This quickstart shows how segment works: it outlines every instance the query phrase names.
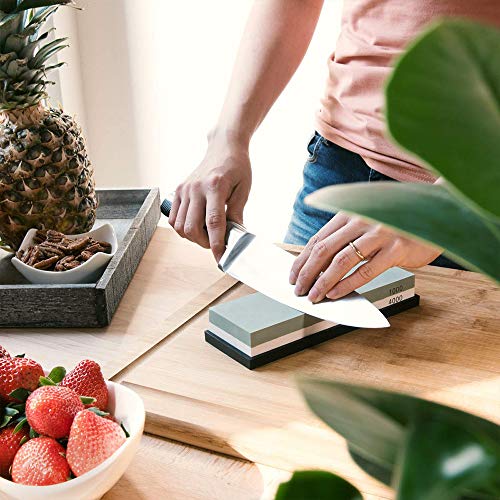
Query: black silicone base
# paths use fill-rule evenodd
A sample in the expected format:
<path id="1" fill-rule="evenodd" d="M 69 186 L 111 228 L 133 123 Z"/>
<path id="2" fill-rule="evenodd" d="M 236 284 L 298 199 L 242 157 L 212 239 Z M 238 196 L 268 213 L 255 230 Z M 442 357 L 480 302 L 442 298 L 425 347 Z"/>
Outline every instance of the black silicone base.
<path id="1" fill-rule="evenodd" d="M 326 341 L 356 330 L 358 328 L 342 325 L 337 325 L 333 327 L 303 338 L 256 356 L 251 357 L 236 348 L 208 330 L 205 331 L 205 340 L 212 345 L 227 355 L 247 368 L 252 370 L 287 356 L 298 352 Z M 419 305 L 420 296 L 416 295 L 413 297 L 380 310 L 387 317 L 394 315 Z"/>

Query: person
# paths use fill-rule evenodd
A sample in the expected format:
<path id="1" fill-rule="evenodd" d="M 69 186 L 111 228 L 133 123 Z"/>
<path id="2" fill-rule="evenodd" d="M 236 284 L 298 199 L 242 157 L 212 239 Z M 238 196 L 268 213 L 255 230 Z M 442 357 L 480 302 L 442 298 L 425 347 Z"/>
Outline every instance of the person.
<path id="1" fill-rule="evenodd" d="M 297 197 L 285 242 L 306 246 L 290 270 L 290 282 L 298 295 L 307 295 L 312 302 L 339 298 L 351 292 L 392 266 L 417 268 L 430 263 L 452 267 L 459 267 L 441 255 L 439 248 L 403 236 L 384 227 L 344 213 L 330 214 L 305 205 L 304 198 L 310 193 L 328 185 L 354 182 L 397 181 L 432 183 L 437 181 L 414 157 L 398 148 L 387 136 L 383 115 L 383 88 L 394 61 L 411 41 L 431 22 L 441 16 L 467 17 L 500 25 L 500 9 L 496 0 L 355 0 L 344 0 L 341 29 L 335 51 L 328 60 L 328 75 L 326 89 L 316 116 L 316 131 L 308 145 L 309 157 L 304 169 L 303 185 Z M 251 187 L 252 174 L 249 153 L 250 140 L 303 59 L 316 27 L 325 0 L 255 0 L 240 46 L 228 92 L 217 124 L 209 134 L 206 154 L 201 163 L 176 190 L 169 222 L 181 236 L 212 250 L 218 261 L 225 250 L 226 218 L 243 224 L 243 212 Z M 368 260 L 348 277 L 341 279 L 362 260 Z"/>

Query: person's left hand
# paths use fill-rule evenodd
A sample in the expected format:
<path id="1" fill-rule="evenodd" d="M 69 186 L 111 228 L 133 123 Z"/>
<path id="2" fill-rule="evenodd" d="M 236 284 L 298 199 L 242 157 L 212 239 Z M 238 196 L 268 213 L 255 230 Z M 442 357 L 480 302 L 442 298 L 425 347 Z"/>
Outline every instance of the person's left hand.
<path id="1" fill-rule="evenodd" d="M 394 266 L 417 268 L 430 263 L 442 253 L 441 249 L 402 236 L 379 224 L 371 224 L 359 218 L 339 213 L 314 236 L 294 262 L 290 275 L 290 284 L 295 285 L 295 294 L 300 295 L 308 294 L 308 298 L 314 303 L 321 301 L 326 297 L 330 299 L 339 299 L 367 283 L 386 270 Z M 355 247 L 368 261 L 348 277 L 342 279 L 352 268 L 362 261 L 350 243 L 354 243 Z"/>

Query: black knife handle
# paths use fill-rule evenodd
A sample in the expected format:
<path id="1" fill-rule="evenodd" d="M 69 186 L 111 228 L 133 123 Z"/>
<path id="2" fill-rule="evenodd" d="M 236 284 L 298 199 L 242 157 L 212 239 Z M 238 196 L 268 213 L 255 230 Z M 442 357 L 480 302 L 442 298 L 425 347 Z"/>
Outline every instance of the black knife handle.
<path id="1" fill-rule="evenodd" d="M 170 214 L 172 207 L 172 201 L 168 198 L 163 200 L 160 207 L 161 211 L 164 216 L 168 218 Z M 226 239 L 228 234 L 231 229 L 236 228 L 242 232 L 246 232 L 245 227 L 237 223 L 227 220 Z M 204 230 L 207 231 L 206 225 L 204 225 Z"/>
<path id="2" fill-rule="evenodd" d="M 170 215 L 171 210 L 172 206 L 172 202 L 170 200 L 166 199 L 161 203 L 161 210 L 162 214 L 168 218 Z"/>

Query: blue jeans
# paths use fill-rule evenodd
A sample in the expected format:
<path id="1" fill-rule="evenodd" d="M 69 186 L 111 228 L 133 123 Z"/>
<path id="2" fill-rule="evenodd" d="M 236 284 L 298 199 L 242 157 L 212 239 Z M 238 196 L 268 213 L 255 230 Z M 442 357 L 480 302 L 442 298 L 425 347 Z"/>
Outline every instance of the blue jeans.
<path id="1" fill-rule="evenodd" d="M 290 244 L 305 245 L 313 235 L 317 232 L 332 218 L 332 214 L 309 206 L 304 203 L 304 198 L 311 193 L 324 187 L 339 184 L 359 182 L 393 181 L 395 180 L 370 168 L 361 156 L 345 149 L 324 138 L 317 131 L 311 139 L 308 145 L 308 158 L 304 168 L 303 185 L 298 194 L 293 207 L 293 214 L 284 242 Z M 444 256 L 440 256 L 430 264 L 458 269 L 464 269 Z"/>

